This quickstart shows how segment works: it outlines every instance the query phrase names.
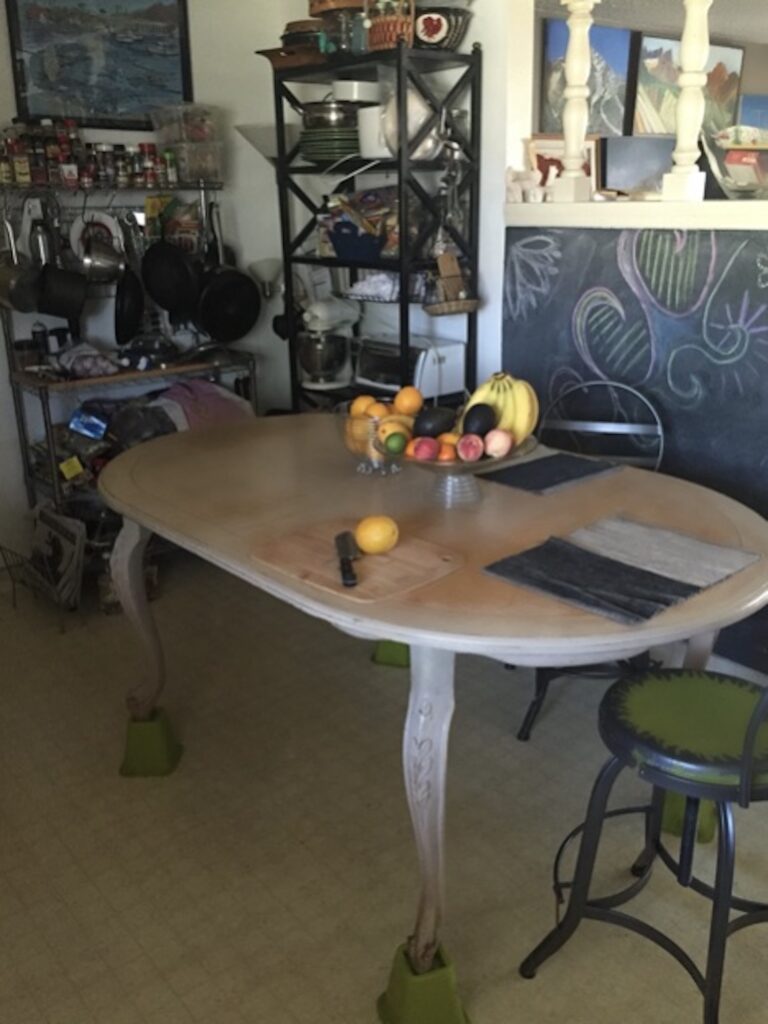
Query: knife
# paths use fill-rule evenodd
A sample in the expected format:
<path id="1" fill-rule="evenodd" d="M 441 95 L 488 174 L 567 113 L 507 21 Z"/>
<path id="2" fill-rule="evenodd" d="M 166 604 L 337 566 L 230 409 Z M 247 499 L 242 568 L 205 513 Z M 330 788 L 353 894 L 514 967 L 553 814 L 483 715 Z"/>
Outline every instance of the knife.
<path id="1" fill-rule="evenodd" d="M 353 560 L 359 557 L 359 550 L 352 531 L 345 531 L 335 535 L 335 543 L 339 561 L 342 582 L 345 587 L 352 587 L 357 585 L 358 581 L 353 564 Z"/>

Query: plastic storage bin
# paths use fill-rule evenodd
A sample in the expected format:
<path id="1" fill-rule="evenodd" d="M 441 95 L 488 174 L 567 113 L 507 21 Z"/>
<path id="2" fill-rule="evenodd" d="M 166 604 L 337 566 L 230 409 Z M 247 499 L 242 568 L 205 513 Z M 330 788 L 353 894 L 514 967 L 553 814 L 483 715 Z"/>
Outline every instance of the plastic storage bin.
<path id="1" fill-rule="evenodd" d="M 171 145 L 179 143 L 212 143 L 218 139 L 218 113 L 217 108 L 207 105 L 191 103 L 183 103 L 156 108 L 150 112 L 154 128 L 162 145 Z"/>
<path id="2" fill-rule="evenodd" d="M 197 182 L 201 180 L 208 182 L 222 182 L 224 177 L 223 158 L 223 144 L 216 142 L 208 143 L 179 143 L 171 147 L 177 160 L 179 180 L 186 183 Z"/>

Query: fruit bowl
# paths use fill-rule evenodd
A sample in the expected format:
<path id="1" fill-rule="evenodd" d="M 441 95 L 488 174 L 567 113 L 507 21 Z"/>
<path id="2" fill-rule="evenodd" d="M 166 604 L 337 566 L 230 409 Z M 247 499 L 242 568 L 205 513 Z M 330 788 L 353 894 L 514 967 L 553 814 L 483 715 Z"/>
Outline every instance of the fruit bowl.
<path id="1" fill-rule="evenodd" d="M 435 475 L 435 483 L 433 495 L 438 504 L 447 509 L 475 504 L 481 499 L 481 492 L 476 478 L 486 473 L 505 468 L 534 451 L 538 443 L 536 437 L 531 435 L 506 456 L 498 458 L 486 457 L 474 462 L 452 461 L 453 462 L 423 461 L 407 457 L 404 464 L 427 470 Z"/>
<path id="2" fill-rule="evenodd" d="M 346 448 L 357 460 L 357 472 L 365 474 L 385 474 L 399 472 L 402 459 L 402 452 L 389 451 L 380 436 L 381 418 L 350 414 L 350 402 L 345 402 L 336 407 L 335 413 L 343 442 Z"/>

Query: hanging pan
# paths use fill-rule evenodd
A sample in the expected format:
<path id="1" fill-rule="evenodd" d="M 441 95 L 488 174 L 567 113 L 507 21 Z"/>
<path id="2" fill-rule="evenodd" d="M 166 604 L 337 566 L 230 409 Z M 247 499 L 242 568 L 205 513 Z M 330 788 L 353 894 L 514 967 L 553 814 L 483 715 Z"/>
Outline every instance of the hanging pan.
<path id="1" fill-rule="evenodd" d="M 198 327 L 219 344 L 229 344 L 240 339 L 250 332 L 257 322 L 261 307 L 261 298 L 258 286 L 251 277 L 231 267 L 223 265 L 223 250 L 219 209 L 216 203 L 210 203 L 209 229 L 215 242 L 217 264 L 203 273 L 195 321 Z"/>
<path id="2" fill-rule="evenodd" d="M 142 259 L 142 279 L 147 292 L 157 305 L 169 312 L 175 321 L 181 323 L 188 322 L 194 319 L 198 301 L 201 268 L 198 260 L 182 251 L 181 247 L 164 240 L 155 243 L 148 248 Z"/>
<path id="3" fill-rule="evenodd" d="M 126 267 L 116 286 L 114 316 L 114 326 L 115 340 L 118 346 L 123 346 L 132 340 L 139 332 L 142 322 L 144 310 L 144 291 L 140 278 L 130 267 Z"/>

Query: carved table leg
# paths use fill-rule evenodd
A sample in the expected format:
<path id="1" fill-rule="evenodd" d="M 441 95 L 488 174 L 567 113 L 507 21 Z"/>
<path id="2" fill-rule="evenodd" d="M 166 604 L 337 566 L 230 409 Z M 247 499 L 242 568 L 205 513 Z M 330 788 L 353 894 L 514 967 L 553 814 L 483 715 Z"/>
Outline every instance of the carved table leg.
<path id="1" fill-rule="evenodd" d="M 437 649 L 411 646 L 411 689 L 403 742 L 403 760 L 406 790 L 416 843 L 421 877 L 421 891 L 414 933 L 396 955 L 387 989 L 378 1002 L 379 1019 L 386 1024 L 465 1024 L 467 1019 L 458 994 L 453 965 L 440 945 L 440 932 L 444 903 L 444 823 L 447 751 L 450 726 L 454 708 L 454 652 Z"/>
<path id="2" fill-rule="evenodd" d="M 437 949 L 443 912 L 444 890 L 444 821 L 446 768 L 449 731 L 454 708 L 454 653 L 442 650 L 411 647 L 411 691 L 403 744 L 403 759 L 407 796 L 416 841 L 421 877 L 421 892 L 414 934 L 409 938 L 408 955 L 413 970 L 420 974 L 431 969 Z"/>
<path id="3" fill-rule="evenodd" d="M 687 643 L 683 664 L 683 668 L 693 671 L 705 671 L 718 636 L 719 630 L 693 636 Z M 686 806 L 684 797 L 668 791 L 665 793 L 662 823 L 663 832 L 679 837 L 683 834 L 685 811 Z M 716 832 L 716 808 L 712 801 L 702 800 L 699 806 L 697 833 L 697 841 L 701 843 L 712 842 Z"/>
<path id="4" fill-rule="evenodd" d="M 165 663 L 160 637 L 148 605 L 144 572 L 144 555 L 152 532 L 127 518 L 113 548 L 110 564 L 112 582 L 125 615 L 140 639 L 145 655 L 145 678 L 129 691 L 126 702 L 130 715 L 126 753 L 121 770 L 124 775 L 152 776 L 169 774 L 175 768 L 183 750 L 173 737 L 167 716 L 156 706 L 165 684 Z"/>

